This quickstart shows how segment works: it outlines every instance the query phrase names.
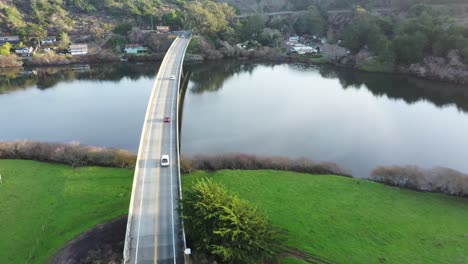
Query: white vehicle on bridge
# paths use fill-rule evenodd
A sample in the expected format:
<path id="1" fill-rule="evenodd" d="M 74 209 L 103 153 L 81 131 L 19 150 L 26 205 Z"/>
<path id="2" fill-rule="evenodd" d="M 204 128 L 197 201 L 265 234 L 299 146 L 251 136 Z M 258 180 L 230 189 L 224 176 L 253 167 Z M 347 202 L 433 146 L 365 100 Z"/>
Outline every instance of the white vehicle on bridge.
<path id="1" fill-rule="evenodd" d="M 175 80 L 175 76 L 173 75 L 171 75 L 170 78 L 170 80 Z"/>
<path id="2" fill-rule="evenodd" d="M 161 158 L 161 166 L 164 167 L 169 166 L 169 156 L 167 155 L 162 155 Z"/>

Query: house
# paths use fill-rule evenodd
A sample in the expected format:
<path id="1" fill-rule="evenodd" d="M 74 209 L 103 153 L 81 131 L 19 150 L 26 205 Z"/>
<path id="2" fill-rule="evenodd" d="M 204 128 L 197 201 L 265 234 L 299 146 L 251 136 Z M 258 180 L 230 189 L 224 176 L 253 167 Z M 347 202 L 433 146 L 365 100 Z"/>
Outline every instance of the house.
<path id="1" fill-rule="evenodd" d="M 169 33 L 170 29 L 170 27 L 168 26 L 157 26 L 156 28 L 157 32 L 162 33 Z"/>
<path id="2" fill-rule="evenodd" d="M 147 48 L 142 46 L 138 44 L 129 44 L 125 46 L 124 51 L 125 53 L 129 54 L 133 54 L 146 53 L 148 49 Z"/>
<path id="3" fill-rule="evenodd" d="M 46 45 L 55 44 L 53 43 L 57 42 L 57 38 L 54 36 L 49 36 L 45 39 L 40 41 L 40 44 L 42 45 Z"/>
<path id="4" fill-rule="evenodd" d="M 15 53 L 24 57 L 26 57 L 31 56 L 34 50 L 32 47 L 26 48 L 28 47 L 22 47 L 24 48 L 19 48 L 15 49 Z"/>
<path id="5" fill-rule="evenodd" d="M 292 42 L 298 42 L 300 38 L 300 37 L 296 35 L 296 36 L 289 37 L 289 41 Z"/>
<path id="6" fill-rule="evenodd" d="M 239 43 L 235 45 L 240 49 L 246 49 L 247 47 L 247 45 L 243 43 Z"/>
<path id="7" fill-rule="evenodd" d="M 16 44 L 20 42 L 19 36 L 0 36 L 0 44 L 4 44 L 8 42 L 8 43 L 12 44 Z"/>
<path id="8" fill-rule="evenodd" d="M 249 41 L 244 41 L 246 42 L 236 44 L 236 46 L 240 49 L 246 49 L 249 45 Z"/>
<path id="9" fill-rule="evenodd" d="M 157 33 L 157 31 L 152 29 L 142 29 L 141 32 L 142 33 L 144 34 Z"/>
<path id="10" fill-rule="evenodd" d="M 297 47 L 298 46 L 294 47 L 289 51 L 300 54 L 305 54 L 316 53 L 318 52 L 317 49 L 314 48 L 309 46 L 303 46 Z"/>
<path id="11" fill-rule="evenodd" d="M 88 53 L 88 45 L 86 44 L 73 44 L 69 46 L 68 51 L 72 55 L 84 55 Z"/>

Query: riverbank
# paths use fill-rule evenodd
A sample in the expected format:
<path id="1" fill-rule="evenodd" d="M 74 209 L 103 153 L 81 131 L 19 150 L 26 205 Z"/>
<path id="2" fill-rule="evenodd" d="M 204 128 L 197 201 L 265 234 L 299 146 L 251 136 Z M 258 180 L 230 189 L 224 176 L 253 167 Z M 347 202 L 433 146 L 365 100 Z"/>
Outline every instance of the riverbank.
<path id="1" fill-rule="evenodd" d="M 467 199 L 440 194 L 420 192 L 397 188 L 361 179 L 329 175 L 318 175 L 286 171 L 264 170 L 222 170 L 214 172 L 194 171 L 183 176 L 183 186 L 188 187 L 197 180 L 206 177 L 223 184 L 231 191 L 254 204 L 267 213 L 274 224 L 289 232 L 288 251 L 281 255 L 285 259 L 280 263 L 294 263 L 300 260 L 319 260 L 323 263 L 382 263 L 401 263 L 422 261 L 429 263 L 468 261 L 468 255 L 461 249 L 468 246 L 466 238 L 468 231 L 465 220 L 468 216 Z M 118 259 L 126 218 L 114 219 L 127 213 L 133 170 L 127 169 L 92 167 L 73 168 L 63 165 L 21 160 L 0 160 L 0 171 L 2 175 L 0 198 L 0 217 L 6 222 L 0 228 L 4 238 L 0 243 L 4 253 L 0 253 L 0 262 L 14 263 L 27 261 L 31 263 L 43 263 L 55 254 L 54 263 L 83 259 L 100 259 L 97 255 Z"/>
<path id="2" fill-rule="evenodd" d="M 22 160 L 0 160 L 0 171 L 2 178 L 0 186 L 0 218 L 2 222 L 0 229 L 2 236 L 0 243 L 0 263 L 44 263 L 69 241 L 91 228 L 99 224 L 105 223 L 127 213 L 133 173 L 133 169 L 125 169 L 94 167 L 73 168 L 69 166 Z"/>
<path id="3" fill-rule="evenodd" d="M 458 52 L 454 50 L 450 52 L 444 57 L 438 57 L 434 55 L 423 57 L 419 63 L 398 64 L 394 61 L 390 63 L 385 61 L 366 49 L 363 49 L 356 53 L 351 52 L 340 44 L 330 44 L 326 42 L 313 42 L 313 44 L 307 44 L 319 48 L 319 53 L 309 54 L 305 54 L 289 53 L 290 46 L 277 48 L 273 48 L 268 46 L 261 46 L 250 49 L 244 49 L 224 41 L 218 40 L 216 46 L 212 43 L 214 41 L 202 36 L 194 36 L 187 52 L 197 54 L 199 59 L 207 60 L 236 59 L 265 62 L 301 62 L 319 65 L 327 64 L 339 67 L 343 67 L 359 71 L 376 73 L 399 74 L 406 75 L 423 79 L 459 84 L 468 84 L 468 65 L 465 64 L 462 55 Z"/>
<path id="4" fill-rule="evenodd" d="M 422 193 L 388 186 L 364 180 L 326 175 L 315 175 L 289 172 L 271 171 L 247 171 L 225 170 L 211 173 L 197 171 L 183 177 L 183 184 L 186 188 L 199 179 L 207 177 L 226 186 L 228 190 L 258 206 L 259 209 L 264 210 L 275 225 L 288 231 L 289 235 L 288 246 L 332 262 L 345 263 L 461 263 L 468 261 L 468 255 L 464 249 L 468 247 L 468 226 L 464 223 L 468 215 L 467 199 L 432 193 Z M 284 263 L 295 263 L 288 259 Z"/>
<path id="5" fill-rule="evenodd" d="M 271 48 L 267 48 L 256 51 L 248 52 L 242 51 L 225 54 L 226 50 L 208 50 L 205 54 L 195 53 L 187 53 L 185 62 L 201 63 L 204 61 L 212 61 L 237 60 L 260 63 L 292 63 L 297 62 L 306 63 L 314 65 L 329 65 L 341 68 L 345 68 L 363 72 L 393 74 L 410 76 L 421 79 L 457 84 L 468 84 L 468 66 L 462 63 L 459 57 L 455 56 L 448 58 L 430 57 L 426 58 L 420 63 L 408 65 L 389 66 L 374 60 L 369 54 L 365 55 L 358 54 L 352 55 L 341 54 L 337 59 L 334 54 L 327 54 L 326 50 L 320 55 L 288 55 Z M 103 51 L 96 54 L 71 57 L 63 55 L 58 55 L 51 57 L 44 56 L 27 60 L 22 64 L 7 65 L 7 67 L 0 67 L 4 71 L 11 72 L 11 69 L 20 69 L 24 67 L 43 67 L 68 66 L 88 64 L 92 65 L 110 63 L 124 63 L 128 62 L 132 63 L 145 62 L 161 62 L 164 57 L 165 53 L 158 53 L 142 55 L 128 55 L 123 57 L 108 51 Z"/>

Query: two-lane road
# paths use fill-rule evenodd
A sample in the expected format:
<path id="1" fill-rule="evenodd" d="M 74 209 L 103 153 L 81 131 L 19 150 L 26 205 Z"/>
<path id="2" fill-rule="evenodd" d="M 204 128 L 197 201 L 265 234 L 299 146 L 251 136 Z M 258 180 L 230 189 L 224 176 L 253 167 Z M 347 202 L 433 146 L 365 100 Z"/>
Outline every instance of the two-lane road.
<path id="1" fill-rule="evenodd" d="M 186 48 L 190 40 L 190 38 L 178 37 L 173 43 L 167 53 L 159 69 L 148 106 L 141 138 L 130 206 L 124 255 L 125 263 L 183 263 L 183 247 L 179 219 L 177 212 L 177 203 L 179 196 L 179 168 L 178 129 L 177 124 L 178 120 L 178 93 L 181 69 Z M 169 155 L 170 164 L 166 167 L 161 166 L 161 155 Z M 164 122 L 164 117 L 169 117 L 172 121 Z"/>

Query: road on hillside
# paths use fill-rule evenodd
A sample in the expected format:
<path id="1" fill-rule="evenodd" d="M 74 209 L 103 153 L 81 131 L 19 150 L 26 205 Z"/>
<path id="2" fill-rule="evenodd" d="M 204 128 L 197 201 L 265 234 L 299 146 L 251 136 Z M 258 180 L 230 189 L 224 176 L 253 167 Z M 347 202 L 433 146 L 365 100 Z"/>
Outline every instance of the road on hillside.
<path id="1" fill-rule="evenodd" d="M 243 18 L 251 16 L 258 14 L 264 16 L 275 16 L 294 15 L 303 14 L 307 12 L 307 10 L 301 10 L 299 11 L 283 11 L 273 12 L 253 13 L 246 13 L 238 15 L 236 16 L 239 18 Z M 338 10 L 328 10 L 327 13 L 330 14 L 342 14 L 351 13 L 354 11 L 351 9 L 342 9 Z M 378 8 L 376 9 L 370 9 L 370 12 L 378 12 L 376 13 L 383 12 L 387 12 L 397 10 L 393 8 Z"/>

